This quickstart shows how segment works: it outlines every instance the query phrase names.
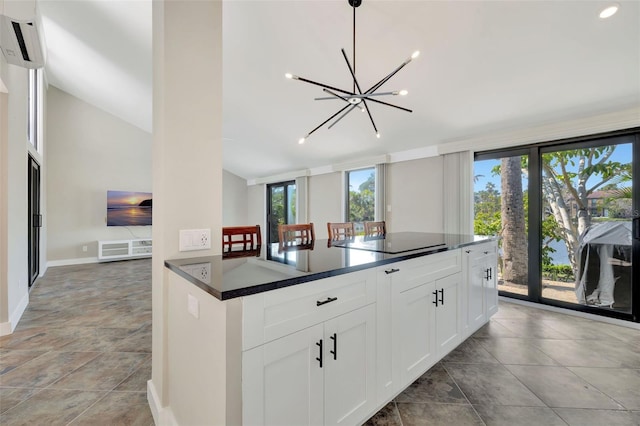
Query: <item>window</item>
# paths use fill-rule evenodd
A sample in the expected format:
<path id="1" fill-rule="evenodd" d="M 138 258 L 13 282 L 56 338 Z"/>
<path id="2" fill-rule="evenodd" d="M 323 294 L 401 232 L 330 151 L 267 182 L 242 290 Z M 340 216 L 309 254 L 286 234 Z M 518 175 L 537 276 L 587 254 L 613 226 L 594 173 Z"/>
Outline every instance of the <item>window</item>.
<path id="1" fill-rule="evenodd" d="M 502 152 L 496 158 L 476 159 L 474 166 L 474 235 L 501 235 L 500 241 L 498 277 L 498 289 L 502 292 L 524 295 L 528 294 L 528 254 L 526 217 L 528 213 L 528 182 L 526 170 L 529 157 L 524 153 L 510 153 Z"/>
<path id="2" fill-rule="evenodd" d="M 296 185 L 295 181 L 288 181 L 267 185 L 267 243 L 270 248 L 267 255 L 269 259 L 281 258 L 286 260 L 284 256 L 277 251 L 277 243 L 279 242 L 278 225 L 283 224 L 296 224 Z"/>
<path id="3" fill-rule="evenodd" d="M 499 294 L 611 317 L 640 321 L 640 281 L 637 270 L 640 256 L 640 191 L 636 164 L 640 164 L 640 134 L 635 130 L 618 132 L 476 154 L 474 164 L 475 234 L 500 234 Z"/>
<path id="4" fill-rule="evenodd" d="M 28 140 L 38 152 L 40 150 L 39 137 L 41 115 L 40 112 L 41 108 L 40 93 L 40 88 L 41 72 L 37 69 L 30 69 L 29 72 L 28 97 L 27 131 L 27 136 Z"/>
<path id="5" fill-rule="evenodd" d="M 364 231 L 364 222 L 376 220 L 375 216 L 376 206 L 376 167 L 362 169 L 349 171 L 346 172 L 346 221 L 355 222 L 356 234 L 362 234 Z"/>

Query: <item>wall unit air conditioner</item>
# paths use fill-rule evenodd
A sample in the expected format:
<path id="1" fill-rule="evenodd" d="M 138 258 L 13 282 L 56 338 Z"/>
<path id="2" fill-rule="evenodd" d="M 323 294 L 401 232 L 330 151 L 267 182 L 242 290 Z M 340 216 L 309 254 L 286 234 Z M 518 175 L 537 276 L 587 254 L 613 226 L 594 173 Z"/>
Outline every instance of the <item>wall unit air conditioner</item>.
<path id="1" fill-rule="evenodd" d="M 22 21 L 16 20 L 4 15 L 0 15 L 0 46 L 8 63 L 23 67 L 32 69 L 44 67 L 44 58 L 41 44 L 37 29 L 34 21 Z"/>

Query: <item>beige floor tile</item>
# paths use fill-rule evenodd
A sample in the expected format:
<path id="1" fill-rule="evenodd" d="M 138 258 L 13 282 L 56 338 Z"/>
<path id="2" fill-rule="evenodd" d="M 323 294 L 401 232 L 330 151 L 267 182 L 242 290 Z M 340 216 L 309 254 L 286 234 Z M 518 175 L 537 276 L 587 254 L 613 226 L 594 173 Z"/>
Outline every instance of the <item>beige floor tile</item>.
<path id="1" fill-rule="evenodd" d="M 0 414 L 0 422 L 3 426 L 24 425 L 46 425 L 61 426 L 69 423 L 106 394 L 102 392 L 57 390 L 50 389 L 46 389 L 37 393 L 26 401 Z"/>

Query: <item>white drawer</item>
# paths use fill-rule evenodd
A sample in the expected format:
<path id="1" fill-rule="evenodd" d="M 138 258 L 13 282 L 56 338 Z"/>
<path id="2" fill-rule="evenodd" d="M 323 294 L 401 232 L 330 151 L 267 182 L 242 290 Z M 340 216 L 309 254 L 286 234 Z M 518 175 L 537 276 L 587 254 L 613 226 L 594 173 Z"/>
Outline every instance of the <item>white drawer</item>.
<path id="1" fill-rule="evenodd" d="M 246 350 L 332 318 L 374 302 L 376 297 L 376 277 L 375 268 L 349 273 L 249 296 L 243 298 L 243 350 Z"/>
<path id="2" fill-rule="evenodd" d="M 497 253 L 497 241 L 491 241 L 472 245 L 462 248 L 462 249 L 469 258 L 471 262 L 470 266 L 474 266 L 479 263 L 483 263 L 485 261 L 484 258 L 486 255 Z"/>
<path id="3" fill-rule="evenodd" d="M 402 292 L 418 286 L 456 273 L 462 271 L 460 250 L 458 249 L 428 255 L 393 264 L 399 271 L 394 274 L 393 291 Z"/>

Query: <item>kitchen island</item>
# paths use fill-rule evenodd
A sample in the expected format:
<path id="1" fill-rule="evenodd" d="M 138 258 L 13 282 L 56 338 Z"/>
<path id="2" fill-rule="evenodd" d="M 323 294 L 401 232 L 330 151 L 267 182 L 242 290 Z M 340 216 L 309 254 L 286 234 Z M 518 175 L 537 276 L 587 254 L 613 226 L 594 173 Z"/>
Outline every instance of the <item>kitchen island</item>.
<path id="1" fill-rule="evenodd" d="M 338 242 L 317 239 L 312 246 L 294 247 L 263 246 L 261 253 L 227 255 L 165 261 L 169 274 L 169 337 L 174 353 L 169 356 L 169 378 L 192 397 L 168 402 L 175 424 L 211 424 L 217 421 L 229 424 L 361 424 L 487 321 L 497 309 L 496 271 L 497 261 L 497 241 L 470 236 L 420 233 L 391 233 L 382 238 L 357 237 L 351 240 Z M 224 414 L 206 402 L 208 398 L 224 398 Z"/>

